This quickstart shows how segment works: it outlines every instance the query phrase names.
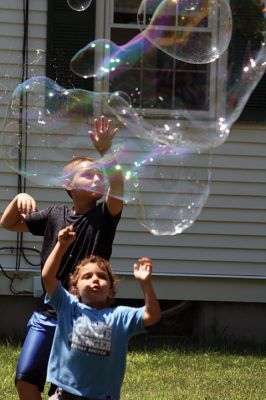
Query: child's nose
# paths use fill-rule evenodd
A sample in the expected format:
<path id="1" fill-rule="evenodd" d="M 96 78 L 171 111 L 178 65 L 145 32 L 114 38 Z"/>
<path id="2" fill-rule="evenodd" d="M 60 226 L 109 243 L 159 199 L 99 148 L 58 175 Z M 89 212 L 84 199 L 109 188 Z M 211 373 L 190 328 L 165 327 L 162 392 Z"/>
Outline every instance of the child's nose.
<path id="1" fill-rule="evenodd" d="M 98 182 L 100 179 L 98 175 L 94 175 L 93 180 L 94 182 Z"/>

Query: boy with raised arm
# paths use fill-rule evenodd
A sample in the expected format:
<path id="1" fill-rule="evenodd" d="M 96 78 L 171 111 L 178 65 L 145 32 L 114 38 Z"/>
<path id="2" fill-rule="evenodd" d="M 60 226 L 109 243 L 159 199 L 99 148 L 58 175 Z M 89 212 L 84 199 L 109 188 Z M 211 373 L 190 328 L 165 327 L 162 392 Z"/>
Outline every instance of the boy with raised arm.
<path id="1" fill-rule="evenodd" d="M 89 255 L 93 254 L 109 259 L 111 255 L 113 242 L 117 226 L 120 219 L 123 205 L 123 179 L 121 173 L 115 167 L 115 163 L 108 166 L 109 189 L 103 202 L 97 203 L 102 197 L 104 190 L 104 183 L 103 176 L 99 170 L 95 168 L 94 159 L 83 157 L 71 160 L 64 168 L 65 184 L 67 191 L 73 202 L 73 208 L 66 205 L 52 206 L 39 212 L 34 199 L 26 193 L 18 194 L 5 209 L 0 222 L 3 227 L 11 231 L 22 232 L 30 232 L 34 235 L 43 236 L 43 244 L 41 254 L 41 268 L 57 242 L 57 237 L 60 230 L 69 225 L 73 225 L 76 233 L 76 241 L 69 247 L 60 264 L 58 271 L 58 278 L 67 289 L 68 276 L 77 261 Z M 46 305 L 40 310 L 34 312 L 28 324 L 28 332 L 21 353 L 16 373 L 16 386 L 20 400 L 41 400 L 41 393 L 44 387 L 48 360 L 57 321 L 56 314 L 52 308 Z M 102 157 L 111 148 L 112 142 L 117 130 L 112 128 L 112 122 L 103 116 L 98 120 L 94 120 L 94 130 L 88 133 L 95 147 Z"/>
<path id="2" fill-rule="evenodd" d="M 109 262 L 100 257 L 91 256 L 78 263 L 69 280 L 69 292 L 64 289 L 57 277 L 58 269 L 67 249 L 76 238 L 76 234 L 73 227 L 69 226 L 59 232 L 58 241 L 45 263 L 42 273 L 42 277 L 46 292 L 46 302 L 52 305 L 58 315 L 58 322 L 48 365 L 48 373 L 47 380 L 58 387 L 56 393 L 49 400 L 76 400 L 80 399 L 101 400 L 119 400 L 121 387 L 125 371 L 128 342 L 131 336 L 143 332 L 145 327 L 155 324 L 160 318 L 160 307 L 151 283 L 152 263 L 149 258 L 141 258 L 138 264 L 134 264 L 134 276 L 139 283 L 143 292 L 145 303 L 144 307 L 138 308 L 120 306 L 112 308 L 110 305 L 115 295 L 115 278 Z"/>

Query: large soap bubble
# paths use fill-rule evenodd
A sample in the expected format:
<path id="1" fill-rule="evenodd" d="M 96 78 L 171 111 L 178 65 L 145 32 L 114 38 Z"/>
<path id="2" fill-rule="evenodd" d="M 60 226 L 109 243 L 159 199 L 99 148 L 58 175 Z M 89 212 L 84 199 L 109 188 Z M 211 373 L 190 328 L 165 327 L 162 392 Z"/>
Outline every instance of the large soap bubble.
<path id="1" fill-rule="evenodd" d="M 31 50 L 27 55 L 26 59 L 24 59 L 23 54 L 14 51 L 10 49 L 5 51 L 2 55 L 1 62 L 0 90 L 0 98 L 3 104 L 7 105 L 9 102 L 13 92 L 16 87 L 25 77 L 29 78 L 40 75 L 46 63 L 45 51 L 42 49 Z"/>
<path id="2" fill-rule="evenodd" d="M 119 46 L 110 40 L 99 39 L 90 43 L 76 54 L 71 61 L 71 70 L 84 78 L 96 77 L 96 85 L 108 88 L 106 93 L 90 92 L 77 89 L 64 89 L 46 77 L 38 77 L 25 82 L 14 91 L 7 114 L 2 141 L 2 154 L 10 167 L 33 182 L 44 186 L 86 189 L 86 181 L 93 178 L 93 172 L 99 178 L 92 191 L 97 194 L 105 191 L 105 179 L 112 177 L 114 167 L 122 173 L 125 181 L 125 201 L 134 203 L 128 207 L 135 210 L 135 214 L 142 225 L 155 235 L 172 235 L 183 231 L 192 225 L 208 198 L 210 173 L 210 149 L 223 143 L 229 135 L 232 124 L 237 120 L 254 89 L 264 74 L 266 66 L 265 23 L 265 13 L 261 0 L 250 0 L 243 2 L 232 0 L 233 30 L 229 47 L 230 22 L 223 35 L 225 16 L 230 16 L 227 1 L 187 1 L 179 25 L 186 34 L 192 54 L 184 44 L 179 49 L 184 56 L 198 57 L 198 61 L 178 59 L 178 48 L 173 46 L 168 32 L 176 29 L 165 29 L 165 25 L 160 24 L 159 14 L 171 22 L 173 14 L 160 12 L 168 9 L 169 1 L 159 1 L 153 11 L 145 15 L 148 24 L 143 31 L 127 43 Z M 103 113 L 114 120 L 120 130 L 109 153 L 92 163 L 85 160 L 69 170 L 64 169 L 65 163 L 81 155 L 96 155 L 88 141 L 88 131 L 92 126 L 93 119 Z M 206 52 L 210 47 L 210 41 L 203 41 L 200 48 L 193 47 L 196 39 L 195 33 L 210 33 L 217 53 Z M 185 0 L 175 0 L 173 7 L 183 5 Z M 201 55 L 209 59 L 206 63 L 198 62 Z M 163 40 L 157 43 L 158 36 L 147 37 L 157 32 Z M 195 25 L 195 14 L 199 15 L 199 24 Z M 156 4 L 152 1 L 145 1 L 146 10 L 148 4 Z M 139 18 L 144 18 L 144 14 L 139 11 Z"/>
<path id="3" fill-rule="evenodd" d="M 4 126 L 1 147 L 2 155 L 11 169 L 38 185 L 47 187 L 62 188 L 69 190 L 77 189 L 88 190 L 98 198 L 106 192 L 108 179 L 116 179 L 117 173 L 122 174 L 125 185 L 125 193 L 122 197 L 120 192 L 112 192 L 113 196 L 122 199 L 126 202 L 133 202 L 132 208 L 140 222 L 153 234 L 160 235 L 180 233 L 190 226 L 198 215 L 208 196 L 208 164 L 202 164 L 200 154 L 191 155 L 182 148 L 178 149 L 154 145 L 150 138 L 139 134 L 132 135 L 133 127 L 138 125 L 137 118 L 129 103 L 129 97 L 124 92 L 108 93 L 95 93 L 79 89 L 65 89 L 47 77 L 36 77 L 20 84 L 13 93 Z M 100 109 L 104 110 L 113 120 L 125 118 L 126 123 L 120 126 L 120 132 L 114 139 L 112 149 L 104 156 L 92 161 L 87 159 L 87 155 L 95 157 L 91 147 L 88 142 L 88 131 L 91 127 L 96 116 L 95 111 Z M 156 191 L 160 193 L 153 204 L 148 203 Z M 197 163 L 193 161 L 196 157 Z"/>
<path id="4" fill-rule="evenodd" d="M 142 34 L 139 34 L 126 44 L 121 46 L 116 45 L 115 43 L 108 39 L 97 39 L 91 42 L 83 48 L 78 51 L 73 57 L 70 62 L 70 68 L 75 74 L 84 78 L 95 78 L 99 81 L 110 74 L 115 75 L 119 74 L 119 68 L 125 68 L 128 70 L 140 64 L 143 51 L 148 54 L 154 47 Z"/>
<path id="5" fill-rule="evenodd" d="M 115 128 L 117 121 L 117 116 L 121 113 L 128 116 L 129 123 L 134 116 L 130 117 L 130 107 L 127 102 L 127 96 L 122 93 L 111 94 L 94 92 L 78 89 L 65 89 L 49 78 L 40 76 L 28 80 L 17 86 L 12 96 L 8 109 L 3 130 L 1 148 L 2 155 L 10 168 L 38 185 L 49 187 L 67 187 L 85 189 L 84 183 L 91 175 L 90 171 L 97 171 L 102 170 L 106 179 L 119 168 L 123 174 L 123 168 L 116 163 L 117 156 L 123 149 L 123 134 L 119 135 L 113 146 L 107 154 L 101 158 L 93 151 L 88 134 L 88 130 L 92 130 L 94 118 L 99 118 L 99 110 L 104 111 L 108 117 L 112 119 Z M 94 164 L 85 160 L 81 163 L 75 164 L 66 173 L 65 165 L 70 161 L 81 156 L 85 158 L 89 155 L 97 159 Z M 132 174 L 129 179 L 125 179 L 125 201 L 129 201 L 132 194 L 130 185 L 134 184 Z M 92 185 L 89 185 L 87 190 L 97 191 L 98 188 L 92 190 Z M 72 180 L 74 176 L 79 176 L 79 179 L 75 179 L 75 186 Z M 116 197 L 116 193 L 112 194 Z"/>
<path id="6" fill-rule="evenodd" d="M 139 27 L 147 39 L 151 41 L 154 45 L 171 56 L 179 60 L 189 63 L 205 63 L 212 62 L 220 57 L 228 47 L 231 38 L 232 30 L 232 17 L 230 5 L 228 0 L 199 0 L 195 1 L 187 0 L 159 0 L 142 0 L 141 4 L 138 11 L 138 21 Z M 218 32 L 220 26 L 223 28 L 219 35 L 211 35 L 215 24 Z"/>
<path id="7" fill-rule="evenodd" d="M 138 190 L 136 193 L 136 215 L 141 224 L 154 235 L 174 235 L 182 232 L 188 228 L 193 224 L 200 213 L 208 198 L 209 192 L 210 170 L 210 162 L 211 158 L 210 154 L 188 153 L 163 146 L 156 146 L 151 153 L 146 156 L 141 162 L 136 163 L 136 169 L 138 177 Z"/>
<path id="8" fill-rule="evenodd" d="M 67 5 L 68 3 L 69 7 L 76 11 L 85 11 L 91 4 L 92 0 L 67 0 Z"/>
<path id="9" fill-rule="evenodd" d="M 147 137 L 159 144 L 188 147 L 197 149 L 202 146 L 207 147 L 214 141 L 228 135 L 229 131 L 220 122 L 212 121 L 208 127 L 204 121 L 200 127 L 198 122 L 194 122 L 192 113 L 188 109 L 189 104 L 195 111 L 208 108 L 208 89 L 202 77 L 206 69 L 199 67 L 197 73 L 190 71 L 190 67 L 183 67 L 182 72 L 183 78 L 174 94 L 170 92 L 169 79 L 173 79 L 173 73 L 168 73 L 167 68 L 172 68 L 173 59 L 167 56 L 150 43 L 143 35 L 139 34 L 124 46 L 119 46 L 107 39 L 98 39 L 90 43 L 75 54 L 70 63 L 71 70 L 76 74 L 85 78 L 93 77 L 100 80 L 105 77 L 109 78 L 110 90 L 116 93 L 122 91 L 127 93 L 136 117 L 130 127 L 135 135 Z M 151 118 L 147 117 L 149 110 L 146 110 L 146 105 L 154 109 L 160 108 L 163 112 L 162 118 Z M 151 70 L 160 57 L 160 64 L 166 68 L 165 72 Z M 119 119 L 128 125 L 128 116 L 121 113 Z M 139 69 L 142 64 L 147 68 L 141 73 Z M 196 84 L 200 84 L 201 90 L 196 91 Z M 140 73 L 142 77 L 142 83 L 139 78 Z M 205 75 L 209 75 L 209 69 Z"/>
<path id="10" fill-rule="evenodd" d="M 221 145 L 228 137 L 231 127 L 239 117 L 252 92 L 264 74 L 266 66 L 265 26 L 264 9 L 260 0 L 250 0 L 244 3 L 235 1 L 230 2 L 233 18 L 233 31 L 228 49 L 215 61 L 205 64 L 195 64 L 179 61 L 159 49 L 148 40 L 143 32 L 124 45 L 119 46 L 109 40 L 102 39 L 92 42 L 73 57 L 71 67 L 73 71 L 81 76 L 94 77 L 108 82 L 110 92 L 121 91 L 127 92 L 135 112 L 137 125 L 131 124 L 132 130 L 150 138 L 154 143 L 186 148 L 190 151 L 200 151 Z M 223 34 L 227 38 L 227 30 L 223 26 L 221 17 L 215 13 L 216 24 L 212 29 L 212 36 L 223 43 Z M 224 1 L 209 3 L 216 10 L 219 6 L 222 15 L 228 4 Z M 159 1 L 156 6 L 160 7 L 168 3 Z"/>

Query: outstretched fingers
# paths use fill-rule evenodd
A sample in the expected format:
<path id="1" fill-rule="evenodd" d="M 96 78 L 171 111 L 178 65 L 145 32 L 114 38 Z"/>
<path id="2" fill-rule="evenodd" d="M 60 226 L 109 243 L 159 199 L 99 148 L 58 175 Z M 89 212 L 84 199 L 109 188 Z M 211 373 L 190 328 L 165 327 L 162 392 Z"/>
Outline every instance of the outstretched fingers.
<path id="1" fill-rule="evenodd" d="M 138 262 L 133 265 L 133 269 L 135 278 L 139 280 L 145 281 L 145 280 L 150 278 L 152 271 L 152 262 L 150 258 L 145 257 L 139 259 Z"/>
<path id="2" fill-rule="evenodd" d="M 103 115 L 98 119 L 94 119 L 93 126 L 93 131 L 88 131 L 89 136 L 93 143 L 96 149 L 101 154 L 99 155 L 104 155 L 110 149 L 112 145 L 112 141 L 118 131 L 118 128 L 113 129 L 113 123 L 111 119 L 107 120 L 105 116 Z"/>

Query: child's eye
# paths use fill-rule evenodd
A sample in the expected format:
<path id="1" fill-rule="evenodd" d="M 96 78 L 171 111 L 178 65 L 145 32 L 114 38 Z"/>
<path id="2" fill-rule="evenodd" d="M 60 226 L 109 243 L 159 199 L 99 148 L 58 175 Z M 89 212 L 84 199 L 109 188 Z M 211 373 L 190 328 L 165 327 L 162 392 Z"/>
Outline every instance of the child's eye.
<path id="1" fill-rule="evenodd" d="M 90 279 L 92 275 L 90 274 L 85 274 L 85 276 L 84 274 L 82 278 L 85 279 Z"/>
<path id="2" fill-rule="evenodd" d="M 108 278 L 106 274 L 100 274 L 97 276 L 101 279 L 107 280 Z"/>
<path id="3" fill-rule="evenodd" d="M 81 177 L 85 177 L 89 179 L 91 179 L 94 175 L 90 172 L 85 171 L 85 173 L 84 171 L 81 175 Z"/>

